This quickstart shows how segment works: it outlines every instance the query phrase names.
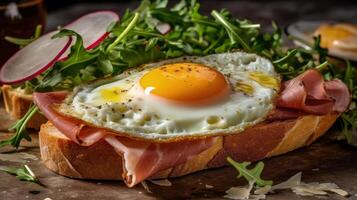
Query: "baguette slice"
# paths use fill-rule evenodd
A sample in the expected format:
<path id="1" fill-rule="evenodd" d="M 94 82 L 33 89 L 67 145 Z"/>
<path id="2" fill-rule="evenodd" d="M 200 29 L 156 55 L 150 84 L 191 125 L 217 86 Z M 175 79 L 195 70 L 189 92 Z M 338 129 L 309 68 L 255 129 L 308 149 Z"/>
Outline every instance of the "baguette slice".
<path id="1" fill-rule="evenodd" d="M 32 96 L 33 95 L 23 93 L 21 90 L 15 90 L 8 85 L 4 85 L 1 87 L 3 99 L 5 105 L 5 109 L 13 118 L 18 119 L 22 118 L 25 115 L 33 101 Z M 36 113 L 29 121 L 27 124 L 27 128 L 32 128 L 38 130 L 42 124 L 46 123 L 47 119 L 42 115 L 40 113 Z"/>
<path id="2" fill-rule="evenodd" d="M 220 167 L 228 164 L 225 157 L 230 156 L 239 161 L 257 161 L 269 157 L 279 155 L 310 144 L 326 132 L 340 115 L 336 114 L 320 116 L 308 115 L 293 120 L 269 122 L 265 122 L 250 128 L 243 132 L 227 136 L 221 136 L 213 146 L 189 160 L 185 163 L 160 172 L 150 178 L 160 178 L 175 177 L 184 175 L 208 168 Z M 42 125 L 39 135 L 41 154 L 42 160 L 47 167 L 58 174 L 73 178 L 88 179 L 117 180 L 121 180 L 122 168 L 122 159 L 109 144 L 102 139 L 98 142 L 88 147 L 78 145 L 59 132 L 49 121 Z"/>

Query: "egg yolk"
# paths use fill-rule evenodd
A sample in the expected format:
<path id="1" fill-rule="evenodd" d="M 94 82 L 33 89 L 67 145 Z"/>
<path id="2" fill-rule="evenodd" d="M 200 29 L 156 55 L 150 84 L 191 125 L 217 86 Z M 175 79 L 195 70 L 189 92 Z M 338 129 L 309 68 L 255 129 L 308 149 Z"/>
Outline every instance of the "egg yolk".
<path id="1" fill-rule="evenodd" d="M 357 27 L 353 25 L 345 24 L 339 24 L 333 25 L 323 24 L 315 31 L 314 35 L 321 35 L 321 46 L 326 48 L 330 48 L 336 45 L 338 41 L 348 41 L 352 39 L 356 40 L 357 36 Z"/>
<path id="2" fill-rule="evenodd" d="M 216 70 L 202 64 L 192 63 L 176 63 L 172 64 L 167 64 L 152 70 L 144 75 L 140 80 L 140 84 L 146 94 L 149 93 L 173 101 L 185 103 L 208 102 L 216 101 L 217 99 L 226 95 L 229 90 L 229 85 L 222 74 Z"/>
<path id="3" fill-rule="evenodd" d="M 114 87 L 110 88 L 102 89 L 100 92 L 102 100 L 103 99 L 107 102 L 120 102 L 122 99 L 122 95 L 124 90 L 118 87 Z"/>

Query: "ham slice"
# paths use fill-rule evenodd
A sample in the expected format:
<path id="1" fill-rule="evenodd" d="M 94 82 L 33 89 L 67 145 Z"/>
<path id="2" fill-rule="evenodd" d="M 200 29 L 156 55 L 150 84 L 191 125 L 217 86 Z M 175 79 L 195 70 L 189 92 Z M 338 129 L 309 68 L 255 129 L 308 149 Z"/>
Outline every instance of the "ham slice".
<path id="1" fill-rule="evenodd" d="M 73 118 L 68 117 L 60 114 L 53 108 L 54 104 L 60 104 L 67 96 L 68 92 L 51 92 L 47 93 L 33 93 L 34 103 L 36 104 L 46 117 L 46 118 L 50 120 L 56 128 L 70 139 L 75 142 L 84 146 L 89 146 L 100 140 L 104 136 L 107 134 L 105 129 L 94 128 L 85 124 L 80 120 Z"/>
<path id="2" fill-rule="evenodd" d="M 104 138 L 109 144 L 113 146 L 118 153 L 122 156 L 123 160 L 124 171 L 123 178 L 127 185 L 130 187 L 161 171 L 184 163 L 194 156 L 211 147 L 216 141 L 218 137 L 214 137 L 197 140 L 188 140 L 176 142 L 164 143 L 157 143 L 134 140 L 129 138 L 121 137 L 108 136 Z"/>
<path id="3" fill-rule="evenodd" d="M 351 96 L 346 86 L 341 80 L 336 79 L 331 81 L 325 82 L 325 88 L 326 92 L 335 102 L 333 109 L 339 112 L 341 112 L 345 111 L 350 102 Z"/>
<path id="4" fill-rule="evenodd" d="M 141 141 L 130 138 L 119 136 L 115 133 L 105 129 L 91 126 L 80 120 L 69 117 L 61 114 L 56 111 L 53 106 L 62 102 L 68 94 L 65 92 L 53 92 L 49 93 L 33 93 L 34 101 L 43 113 L 53 124 L 57 129 L 73 141 L 81 145 L 88 146 L 103 139 L 111 145 L 122 158 L 123 162 L 123 179 L 130 188 L 160 171 L 171 168 L 186 162 L 191 158 L 212 146 L 216 141 L 217 137 L 211 137 L 197 140 L 189 140 L 166 143 L 158 143 L 146 141 Z"/>
<path id="5" fill-rule="evenodd" d="M 326 114 L 334 112 L 344 112 L 347 108 L 350 102 L 351 98 L 350 93 L 346 85 L 341 81 L 337 79 L 325 82 L 323 78 L 319 72 L 315 70 L 308 70 L 294 79 L 284 82 L 282 85 L 282 91 L 278 98 L 276 106 L 278 110 L 282 108 L 287 109 L 292 109 L 298 112 L 304 112 L 310 114 Z M 278 112 L 280 115 L 284 112 Z"/>

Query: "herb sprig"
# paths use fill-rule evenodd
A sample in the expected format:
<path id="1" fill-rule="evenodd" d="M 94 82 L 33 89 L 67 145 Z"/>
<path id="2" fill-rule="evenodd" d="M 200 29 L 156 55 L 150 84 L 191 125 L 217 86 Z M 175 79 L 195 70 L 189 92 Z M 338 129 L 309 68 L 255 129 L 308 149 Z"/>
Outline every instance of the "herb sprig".
<path id="1" fill-rule="evenodd" d="M 42 25 L 37 25 L 35 29 L 34 35 L 30 38 L 17 38 L 9 36 L 5 36 L 5 40 L 6 40 L 11 43 L 18 45 L 21 48 L 29 44 L 41 36 L 42 30 Z"/>
<path id="2" fill-rule="evenodd" d="M 34 105 L 32 105 L 24 116 L 8 129 L 11 131 L 15 131 L 15 134 L 10 138 L 8 140 L 0 141 L 0 148 L 4 147 L 5 146 L 10 145 L 16 148 L 16 149 L 19 147 L 22 140 L 25 139 L 28 141 L 31 141 L 31 137 L 29 135 L 26 130 L 26 126 L 28 122 L 38 111 L 38 107 Z"/>
<path id="3" fill-rule="evenodd" d="M 357 68 L 353 67 L 349 61 L 346 61 L 346 67 L 345 72 L 341 78 L 345 83 L 348 87 L 351 92 L 352 100 L 349 110 L 347 112 L 343 113 L 339 120 L 342 128 L 342 133 L 347 142 L 352 145 L 357 146 L 357 142 L 356 141 L 357 137 L 356 132 L 357 134 L 357 109 L 356 105 L 357 101 L 357 86 L 356 69 Z"/>
<path id="4" fill-rule="evenodd" d="M 250 169 L 247 168 L 247 167 L 252 164 L 249 162 L 245 162 L 239 163 L 233 160 L 232 158 L 228 157 L 227 156 L 227 160 L 239 173 L 240 174 L 236 177 L 239 178 L 244 177 L 248 182 L 252 182 L 256 184 L 257 186 L 262 187 L 269 185 L 270 187 L 273 183 L 273 181 L 269 180 L 264 180 L 261 178 L 261 174 L 264 168 L 264 163 L 260 161 L 261 162 L 258 162 L 254 168 Z"/>
<path id="5" fill-rule="evenodd" d="M 36 176 L 32 170 L 26 165 L 23 166 L 19 168 L 0 168 L 0 171 L 3 171 L 12 175 L 14 175 L 21 181 L 26 181 L 35 183 L 43 186 L 43 185 L 40 181 Z"/>

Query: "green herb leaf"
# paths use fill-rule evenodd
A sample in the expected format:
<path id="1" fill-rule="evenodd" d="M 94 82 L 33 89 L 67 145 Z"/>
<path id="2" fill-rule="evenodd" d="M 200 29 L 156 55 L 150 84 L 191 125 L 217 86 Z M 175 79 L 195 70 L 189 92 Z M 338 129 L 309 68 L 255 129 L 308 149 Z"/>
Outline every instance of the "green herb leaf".
<path id="1" fill-rule="evenodd" d="M 108 46 L 107 51 L 110 51 L 111 50 L 123 40 L 127 35 L 130 31 L 132 29 L 133 29 L 139 18 L 139 13 L 135 13 L 132 19 L 126 28 L 120 33 L 113 43 Z"/>
<path id="2" fill-rule="evenodd" d="M 42 25 L 37 25 L 35 31 L 34 35 L 30 38 L 27 39 L 23 38 L 17 38 L 9 36 L 5 36 L 5 40 L 7 40 L 7 41 L 17 45 L 21 47 L 19 48 L 22 48 L 26 46 L 35 40 L 40 37 L 42 30 Z"/>
<path id="3" fill-rule="evenodd" d="M 342 130 L 342 134 L 341 136 L 346 139 L 348 144 L 355 146 L 357 146 L 357 142 L 356 141 L 357 137 L 356 133 L 357 129 L 357 109 L 355 108 L 352 109 L 347 112 L 343 113 L 339 121 L 341 125 Z M 353 102 L 354 106 L 356 106 L 356 104 L 357 103 Z"/>
<path id="4" fill-rule="evenodd" d="M 75 36 L 76 40 L 75 44 L 71 47 L 71 51 L 68 57 L 65 61 L 57 62 L 57 66 L 55 66 L 55 70 L 59 69 L 58 71 L 64 76 L 72 76 L 75 74 L 79 73 L 80 70 L 84 68 L 93 60 L 98 56 L 98 52 L 94 50 L 95 51 L 88 51 L 84 48 L 83 44 L 83 40 L 81 36 L 77 33 L 71 30 L 65 29 L 63 29 L 57 34 L 52 37 L 54 38 L 70 36 Z"/>
<path id="5" fill-rule="evenodd" d="M 232 44 L 234 44 L 237 42 L 239 42 L 242 46 L 245 51 L 250 52 L 251 52 L 251 48 L 248 45 L 241 37 L 238 32 L 237 28 L 233 26 L 230 22 L 225 19 L 225 17 L 216 11 L 214 9 L 211 14 L 226 30 L 228 34 Z"/>
<path id="6" fill-rule="evenodd" d="M 26 126 L 28 122 L 38 110 L 38 107 L 34 105 L 32 105 L 24 116 L 19 120 L 12 126 L 11 126 L 9 130 L 14 131 L 15 131 L 15 133 L 12 137 L 7 140 L 3 141 L 0 141 L 0 148 L 1 148 L 7 145 L 11 145 L 17 149 L 20 145 L 20 143 L 22 139 L 26 139 L 27 141 L 31 141 L 31 137 L 28 134 L 26 130 Z"/>
<path id="7" fill-rule="evenodd" d="M 278 60 L 273 61 L 273 64 L 278 65 L 282 65 L 289 62 L 290 59 L 298 53 L 298 50 L 296 49 L 292 49 L 294 50 L 289 51 L 286 56 L 283 57 L 278 59 Z"/>
<path id="8" fill-rule="evenodd" d="M 227 161 L 235 168 L 236 168 L 239 173 L 238 178 L 244 177 L 248 182 L 252 182 L 256 183 L 259 187 L 263 187 L 267 185 L 270 185 L 270 187 L 273 183 L 273 181 L 269 180 L 264 180 L 260 177 L 264 167 L 264 163 L 260 161 L 254 168 L 250 169 L 246 168 L 252 163 L 248 162 L 239 163 L 230 158 L 231 157 L 227 157 Z"/>
<path id="9" fill-rule="evenodd" d="M 70 55 L 69 53 L 68 58 L 63 61 L 59 61 L 55 63 L 55 65 L 44 73 L 38 79 L 38 83 L 34 86 L 33 90 L 43 92 L 58 90 L 68 90 L 72 89 L 75 85 L 79 85 L 84 83 L 87 78 L 82 78 L 81 74 L 89 74 L 87 73 L 82 73 L 87 67 L 94 62 L 98 61 L 99 57 L 99 49 L 86 50 L 83 45 L 83 40 L 81 36 L 77 33 L 71 30 L 64 29 L 60 31 L 60 32 L 53 36 L 53 38 L 64 37 L 75 37 L 75 44 L 71 48 Z M 98 68 L 98 71 L 103 71 L 107 72 L 109 69 L 103 69 L 103 59 L 101 59 L 101 64 Z"/>
<path id="10" fill-rule="evenodd" d="M 104 75 L 112 74 L 114 70 L 113 66 L 107 55 L 107 54 L 104 53 L 104 51 L 100 51 L 100 54 L 98 58 L 98 64 L 99 68 Z"/>
<path id="11" fill-rule="evenodd" d="M 25 165 L 20 168 L 0 168 L 0 171 L 3 171 L 9 173 L 9 174 L 14 175 L 21 181 L 25 181 L 32 182 L 37 184 L 42 185 L 38 178 L 35 175 L 30 168 L 26 165 Z"/>

